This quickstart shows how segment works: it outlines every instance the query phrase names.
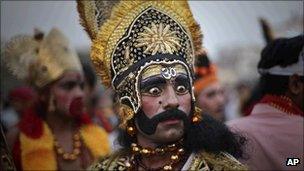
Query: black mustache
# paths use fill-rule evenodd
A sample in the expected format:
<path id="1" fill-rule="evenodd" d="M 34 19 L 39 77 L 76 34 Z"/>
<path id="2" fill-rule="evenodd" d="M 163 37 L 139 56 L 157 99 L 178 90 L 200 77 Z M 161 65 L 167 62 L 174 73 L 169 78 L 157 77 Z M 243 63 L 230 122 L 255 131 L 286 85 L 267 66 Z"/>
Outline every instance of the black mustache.
<path id="1" fill-rule="evenodd" d="M 141 130 L 148 135 L 151 135 L 155 133 L 157 126 L 160 122 L 166 121 L 172 119 L 178 119 L 183 120 L 185 124 L 188 123 L 188 118 L 186 113 L 178 109 L 171 109 L 160 113 L 152 117 L 151 119 L 147 117 L 145 113 L 141 110 L 139 112 L 136 116 L 137 116 L 136 119 L 138 125 Z"/>

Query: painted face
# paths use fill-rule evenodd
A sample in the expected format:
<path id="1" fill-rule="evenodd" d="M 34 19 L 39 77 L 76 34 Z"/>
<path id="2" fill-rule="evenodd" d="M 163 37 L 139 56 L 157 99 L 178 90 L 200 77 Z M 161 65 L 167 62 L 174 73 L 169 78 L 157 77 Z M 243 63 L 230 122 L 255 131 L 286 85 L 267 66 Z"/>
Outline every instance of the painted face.
<path id="1" fill-rule="evenodd" d="M 142 77 L 140 84 L 141 97 L 142 105 L 142 111 L 141 115 L 144 115 L 140 118 L 145 118 L 147 119 L 137 119 L 136 124 L 140 132 L 146 137 L 156 142 L 168 142 L 175 141 L 179 139 L 183 136 L 184 132 L 184 122 L 182 119 L 182 115 L 186 118 L 190 114 L 191 108 L 191 96 L 190 91 L 191 87 L 190 83 L 189 78 L 185 69 L 180 65 L 166 66 L 162 66 L 158 65 L 149 67 L 143 72 Z M 142 127 L 150 127 L 150 131 L 144 131 Z M 154 124 L 155 128 L 151 130 L 152 124 Z M 143 124 L 143 120 L 147 121 Z M 173 113 L 177 114 L 175 117 Z M 148 121 L 152 118 L 151 122 Z M 164 116 L 166 117 L 162 118 Z"/>
<path id="2" fill-rule="evenodd" d="M 84 80 L 83 76 L 80 72 L 74 71 L 70 71 L 65 73 L 64 73 L 62 78 L 55 82 L 53 86 L 51 88 L 51 95 L 53 96 L 56 109 L 56 111 L 62 114 L 69 116 L 73 116 L 73 112 L 70 111 L 83 111 L 82 107 L 83 107 L 82 101 L 84 94 L 83 87 L 84 89 Z M 80 109 L 72 109 L 71 110 L 72 106 L 78 107 Z"/>
<path id="3" fill-rule="evenodd" d="M 219 82 L 214 82 L 214 83 L 210 85 L 203 90 L 201 92 L 198 97 L 198 104 L 201 109 L 202 107 L 202 110 L 211 115 L 216 119 L 219 120 L 223 120 L 223 113 L 225 100 L 224 91 Z"/>

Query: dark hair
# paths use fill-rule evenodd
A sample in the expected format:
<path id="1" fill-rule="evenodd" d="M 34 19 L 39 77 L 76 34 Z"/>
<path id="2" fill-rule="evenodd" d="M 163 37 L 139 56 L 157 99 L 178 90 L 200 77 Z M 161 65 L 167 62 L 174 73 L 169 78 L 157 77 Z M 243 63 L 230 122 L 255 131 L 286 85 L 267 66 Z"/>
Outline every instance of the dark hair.
<path id="1" fill-rule="evenodd" d="M 278 95 L 284 95 L 288 88 L 289 78 L 289 76 L 284 76 L 274 75 L 266 74 L 268 75 L 263 75 L 261 76 L 258 84 L 259 84 L 261 95 L 269 94 Z"/>
<path id="2" fill-rule="evenodd" d="M 211 60 L 210 62 L 208 55 L 207 57 L 207 53 L 201 53 L 197 55 L 195 59 L 195 67 L 198 68 L 204 68 L 208 69 L 210 67 L 211 63 Z M 200 74 L 202 73 L 196 72 L 194 74 L 194 80 L 198 80 L 204 77 L 205 75 Z"/>
<path id="3" fill-rule="evenodd" d="M 227 126 L 220 122 L 214 119 L 206 114 L 203 114 L 203 120 L 198 124 L 191 124 L 190 128 L 186 129 L 184 140 L 186 150 L 190 152 L 195 152 L 203 150 L 208 152 L 215 153 L 226 152 L 232 155 L 237 158 L 244 158 L 245 156 L 244 151 L 243 153 L 243 148 L 247 140 L 242 136 L 234 133 L 229 130 Z M 119 130 L 118 142 L 122 147 L 126 149 L 130 148 L 131 142 L 135 142 L 135 138 L 131 137 L 125 130 Z"/>
<path id="4" fill-rule="evenodd" d="M 96 79 L 97 81 L 95 73 L 91 65 L 87 64 L 84 64 L 82 65 L 85 78 L 86 81 L 91 88 L 95 86 L 96 84 Z"/>
<path id="5" fill-rule="evenodd" d="M 209 67 L 210 63 L 211 63 L 207 54 L 205 53 L 200 53 L 202 54 L 198 54 L 195 59 L 196 59 L 195 62 L 195 66 L 198 67 Z"/>

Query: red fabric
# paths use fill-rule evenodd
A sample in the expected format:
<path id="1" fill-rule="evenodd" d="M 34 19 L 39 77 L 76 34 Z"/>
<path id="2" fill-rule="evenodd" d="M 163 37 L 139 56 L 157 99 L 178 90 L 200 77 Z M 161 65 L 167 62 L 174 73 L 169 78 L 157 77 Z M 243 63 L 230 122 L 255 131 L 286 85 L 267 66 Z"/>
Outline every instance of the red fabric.
<path id="1" fill-rule="evenodd" d="M 21 163 L 21 153 L 20 142 L 19 138 L 17 138 L 14 144 L 12 152 L 13 154 L 14 165 L 15 164 L 17 170 L 22 170 Z"/>
<path id="2" fill-rule="evenodd" d="M 79 125 L 87 124 L 91 124 L 92 122 L 90 116 L 86 113 L 83 112 L 84 106 L 83 99 L 81 98 L 76 98 L 71 102 L 69 110 L 72 116 L 76 118 L 79 122 Z"/>
<path id="3" fill-rule="evenodd" d="M 80 117 L 79 123 L 81 124 L 79 125 L 83 125 L 92 124 L 92 121 L 90 117 L 87 113 L 83 113 Z"/>
<path id="4" fill-rule="evenodd" d="M 290 114 L 296 115 L 300 115 L 300 116 L 304 117 L 304 114 L 302 110 L 295 105 L 292 101 L 293 100 L 289 100 L 285 99 L 288 97 L 273 95 L 268 94 L 264 96 L 263 97 L 259 103 L 265 103 L 270 105 L 274 107 L 276 107 L 272 105 L 280 106 L 279 107 L 285 110 Z"/>
<path id="5" fill-rule="evenodd" d="M 82 98 L 77 98 L 73 99 L 69 107 L 69 111 L 71 114 L 73 116 L 77 118 L 81 117 L 82 116 L 84 107 L 83 100 Z"/>
<path id="6" fill-rule="evenodd" d="M 10 91 L 9 96 L 10 99 L 13 100 L 17 100 L 27 102 L 25 101 L 30 101 L 34 99 L 36 95 L 34 91 L 34 90 L 29 87 L 19 87 L 17 88 L 16 88 Z"/>
<path id="7" fill-rule="evenodd" d="M 34 109 L 33 107 L 26 109 L 23 114 L 24 115 L 18 125 L 21 132 L 30 137 L 35 139 L 41 137 L 43 132 L 43 121 L 38 115 Z M 93 123 L 92 122 L 90 116 L 86 113 L 82 113 L 77 117 L 79 124 L 79 126 L 89 124 Z"/>
<path id="8" fill-rule="evenodd" d="M 19 127 L 20 131 L 29 137 L 36 139 L 37 138 L 41 137 L 41 136 L 43 132 L 43 126 L 42 121 L 38 115 L 37 117 L 37 115 L 33 108 L 29 108 L 24 111 L 23 116 L 19 124 Z"/>

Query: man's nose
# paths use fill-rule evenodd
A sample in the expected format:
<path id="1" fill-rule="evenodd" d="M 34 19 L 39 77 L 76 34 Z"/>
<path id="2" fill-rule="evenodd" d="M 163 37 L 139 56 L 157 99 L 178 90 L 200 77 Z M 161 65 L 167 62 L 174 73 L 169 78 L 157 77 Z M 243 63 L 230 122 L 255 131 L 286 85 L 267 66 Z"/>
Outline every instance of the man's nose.
<path id="1" fill-rule="evenodd" d="M 75 87 L 74 91 L 75 95 L 74 93 L 75 97 L 84 97 L 84 91 L 80 86 L 76 86 L 78 87 Z"/>
<path id="2" fill-rule="evenodd" d="M 222 105 L 224 103 L 225 99 L 224 95 L 220 93 L 217 93 L 216 97 L 216 101 L 220 104 Z"/>
<path id="3" fill-rule="evenodd" d="M 169 85 L 166 89 L 164 94 L 163 101 L 163 108 L 166 110 L 177 108 L 179 107 L 179 103 L 176 92 L 174 90 L 173 86 Z"/>

